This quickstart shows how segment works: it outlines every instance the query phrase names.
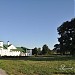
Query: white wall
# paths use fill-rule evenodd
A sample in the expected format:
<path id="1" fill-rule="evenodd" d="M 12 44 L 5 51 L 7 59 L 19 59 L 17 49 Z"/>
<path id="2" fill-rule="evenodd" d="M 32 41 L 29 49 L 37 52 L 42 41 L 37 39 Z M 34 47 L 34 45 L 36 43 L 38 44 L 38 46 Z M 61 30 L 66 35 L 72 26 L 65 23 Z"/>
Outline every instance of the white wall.
<path id="1" fill-rule="evenodd" d="M 18 51 L 13 51 L 8 53 L 10 53 L 9 57 L 10 56 L 20 56 L 20 53 L 22 52 Z"/>
<path id="2" fill-rule="evenodd" d="M 0 41 L 0 46 L 3 47 L 3 43 L 4 42 Z"/>
<path id="3" fill-rule="evenodd" d="M 26 56 L 32 56 L 32 50 L 26 50 Z"/>
<path id="4" fill-rule="evenodd" d="M 6 49 L 0 49 L 0 55 L 3 56 L 32 56 L 32 50 L 27 50 L 26 53 L 22 53 L 19 51 L 10 51 Z"/>
<path id="5" fill-rule="evenodd" d="M 0 50 L 0 55 L 3 56 L 20 56 L 21 51 L 20 53 L 20 51 L 10 51 L 6 49 L 2 49 L 4 50 Z"/>
<path id="6" fill-rule="evenodd" d="M 12 45 L 8 47 L 8 50 L 13 49 L 18 49 L 13 45 Z"/>

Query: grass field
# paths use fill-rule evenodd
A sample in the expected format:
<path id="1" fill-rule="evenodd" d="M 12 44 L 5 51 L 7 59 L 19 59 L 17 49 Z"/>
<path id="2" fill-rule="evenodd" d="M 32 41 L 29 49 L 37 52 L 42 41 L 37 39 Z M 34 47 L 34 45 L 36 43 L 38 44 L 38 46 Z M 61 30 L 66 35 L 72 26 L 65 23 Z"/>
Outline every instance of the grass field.
<path id="1" fill-rule="evenodd" d="M 4 58 L 0 60 L 0 68 L 4 69 L 8 74 L 9 75 L 75 75 L 75 57 L 69 56 L 51 56 L 47 57 L 29 57 L 17 58 L 13 57 L 15 58 Z"/>

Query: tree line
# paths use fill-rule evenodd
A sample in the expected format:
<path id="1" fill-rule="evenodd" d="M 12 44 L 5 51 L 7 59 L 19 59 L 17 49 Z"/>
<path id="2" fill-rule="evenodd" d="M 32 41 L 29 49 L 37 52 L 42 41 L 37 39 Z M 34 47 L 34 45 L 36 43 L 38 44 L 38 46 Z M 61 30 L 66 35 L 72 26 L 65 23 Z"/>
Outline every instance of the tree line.
<path id="1" fill-rule="evenodd" d="M 42 49 L 40 48 L 34 47 L 36 48 L 32 49 L 32 54 L 35 55 L 47 55 L 51 54 L 51 51 L 47 45 L 45 45 L 47 44 L 43 45 Z"/>
<path id="2" fill-rule="evenodd" d="M 59 36 L 58 40 L 59 44 L 55 44 L 54 47 L 53 51 L 52 49 L 51 51 L 48 46 L 46 45 L 47 44 L 43 45 L 42 49 L 40 48 L 34 47 L 36 48 L 32 49 L 32 54 L 35 55 L 44 55 L 57 54 L 66 55 L 64 54 L 75 55 L 75 18 L 74 18 L 72 19 L 70 20 L 72 21 L 67 21 L 62 23 L 57 29 L 58 34 Z M 27 48 L 24 47 L 20 47 L 24 49 L 24 53 L 25 52 Z"/>
<path id="3" fill-rule="evenodd" d="M 75 18 L 74 18 L 72 19 L 70 20 L 72 21 L 67 21 L 62 23 L 57 29 L 58 34 L 59 36 L 58 40 L 59 44 L 55 44 L 54 47 L 53 51 L 52 49 L 51 51 L 48 46 L 46 45 L 47 44 L 43 45 L 42 50 L 41 48 L 37 48 L 35 47 L 32 52 L 33 56 L 34 54 L 37 55 L 44 55 L 57 54 L 66 55 L 64 54 L 75 55 Z"/>

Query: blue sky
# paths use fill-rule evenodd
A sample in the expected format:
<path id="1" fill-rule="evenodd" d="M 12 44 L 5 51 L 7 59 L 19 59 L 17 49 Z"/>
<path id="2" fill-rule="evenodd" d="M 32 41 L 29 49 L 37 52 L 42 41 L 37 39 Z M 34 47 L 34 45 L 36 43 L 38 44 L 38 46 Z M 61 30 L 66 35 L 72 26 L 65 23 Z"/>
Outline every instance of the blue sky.
<path id="1" fill-rule="evenodd" d="M 48 45 L 50 49 L 52 49 L 55 43 L 56 45 L 57 41 L 58 36 L 59 38 L 57 31 L 57 27 L 61 25 L 64 21 L 71 20 L 73 17 L 74 19 L 74 0 L 0 0 L 0 40 L 5 42 L 5 43 L 9 40 L 10 42 L 16 46 L 24 46 L 30 48 L 38 47 L 42 47 L 45 43 L 46 44 Z"/>

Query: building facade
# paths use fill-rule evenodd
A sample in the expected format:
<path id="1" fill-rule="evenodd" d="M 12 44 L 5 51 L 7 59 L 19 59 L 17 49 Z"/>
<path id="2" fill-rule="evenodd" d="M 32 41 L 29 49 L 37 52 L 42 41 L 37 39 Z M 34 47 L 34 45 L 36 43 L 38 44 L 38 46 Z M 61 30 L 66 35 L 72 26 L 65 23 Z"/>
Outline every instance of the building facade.
<path id="1" fill-rule="evenodd" d="M 12 43 L 11 45 L 9 41 L 8 40 L 7 44 L 3 44 L 5 43 L 2 41 L 0 41 L 0 56 L 32 56 L 32 50 L 28 49 L 30 50 L 25 49 L 27 50 L 24 52 L 24 49 L 20 47 L 15 47 Z"/>

